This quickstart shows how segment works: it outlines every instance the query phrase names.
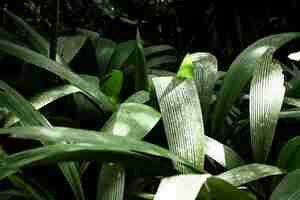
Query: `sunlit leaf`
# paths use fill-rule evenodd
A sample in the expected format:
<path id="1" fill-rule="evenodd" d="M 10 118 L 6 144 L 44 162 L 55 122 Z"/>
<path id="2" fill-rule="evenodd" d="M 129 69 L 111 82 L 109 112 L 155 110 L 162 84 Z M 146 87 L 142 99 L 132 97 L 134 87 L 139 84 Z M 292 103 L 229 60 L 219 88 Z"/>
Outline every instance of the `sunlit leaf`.
<path id="1" fill-rule="evenodd" d="M 214 160 L 225 168 L 230 169 L 232 169 L 236 167 L 241 166 L 245 164 L 245 161 L 233 150 L 229 147 L 221 143 L 214 139 L 207 136 L 205 136 L 205 154 Z"/>
<path id="2" fill-rule="evenodd" d="M 173 77 L 158 77 L 152 79 L 155 87 L 156 93 L 160 108 L 170 150 L 181 157 L 192 162 L 195 168 L 201 171 L 204 166 L 204 127 L 202 119 L 202 114 L 196 86 L 194 80 L 179 80 Z M 186 170 L 180 165 L 176 165 L 179 171 L 183 172 Z"/>
<path id="3" fill-rule="evenodd" d="M 284 83 L 284 77 L 282 71 L 281 65 L 274 62 L 272 57 L 275 50 L 274 48 L 269 48 L 264 54 L 257 62 L 257 66 L 254 71 L 253 78 L 251 82 L 249 99 L 250 113 L 250 125 L 251 139 L 252 149 L 255 161 L 260 162 L 264 162 L 267 160 L 272 144 L 279 115 L 280 110 L 283 102 L 285 90 Z"/>
<path id="4" fill-rule="evenodd" d="M 156 194 L 154 200 L 164 200 L 168 199 L 177 200 L 195 200 L 200 190 L 205 182 L 206 182 L 207 178 L 211 176 L 212 175 L 206 174 L 202 175 L 182 175 L 164 178 L 161 182 L 159 186 Z"/>
<path id="5" fill-rule="evenodd" d="M 116 112 L 104 125 L 101 130 L 105 132 L 111 133 L 112 135 L 125 136 L 132 138 L 141 139 L 153 128 L 160 118 L 160 113 L 151 107 L 143 104 L 133 103 L 122 103 Z"/>
<path id="6" fill-rule="evenodd" d="M 192 57 L 190 54 L 187 54 L 184 58 L 181 64 L 177 73 L 177 78 L 183 79 L 187 79 L 192 80 L 194 79 L 194 69 Z"/>
<path id="7" fill-rule="evenodd" d="M 285 173 L 285 171 L 278 168 L 278 167 L 262 164 L 247 164 L 249 165 L 244 165 L 227 171 L 216 176 L 217 177 L 222 179 L 235 186 L 239 186 L 244 184 L 264 178 L 269 176 L 280 175 Z"/>
<path id="8" fill-rule="evenodd" d="M 265 51 L 271 47 L 277 49 L 286 43 L 300 36 L 300 33 L 283 33 L 269 36 L 261 39 L 252 44 L 243 51 L 233 62 L 230 66 L 228 71 L 225 76 L 224 83 L 222 86 L 218 95 L 217 102 L 215 109 L 213 112 L 213 118 L 211 126 L 211 131 L 214 135 L 221 130 L 223 126 L 225 118 L 232 106 L 236 99 L 239 97 L 242 90 L 246 85 L 249 81 L 252 75 L 253 71 L 256 66 L 257 59 L 258 59 L 264 55 Z"/>

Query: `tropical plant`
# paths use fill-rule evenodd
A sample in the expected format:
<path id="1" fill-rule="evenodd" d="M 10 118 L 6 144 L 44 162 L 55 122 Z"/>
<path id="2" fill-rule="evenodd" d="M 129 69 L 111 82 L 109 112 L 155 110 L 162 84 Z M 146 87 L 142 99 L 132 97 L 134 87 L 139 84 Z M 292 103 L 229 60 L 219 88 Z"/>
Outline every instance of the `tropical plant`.
<path id="1" fill-rule="evenodd" d="M 51 188 L 38 185 L 30 178 L 25 180 L 27 168 L 57 163 L 71 188 L 75 199 L 81 200 L 88 198 L 81 181 L 91 161 L 101 162 L 101 169 L 98 174 L 96 199 L 177 199 L 297 199 L 299 191 L 299 164 L 297 155 L 300 138 L 296 136 L 280 147 L 279 155 L 272 148 L 279 118 L 297 118 L 299 114 L 297 94 L 300 85 L 298 74 L 291 70 L 293 77 L 285 82 L 283 70 L 288 68 L 273 56 L 279 47 L 298 37 L 300 33 L 285 33 L 268 36 L 257 41 L 244 50 L 234 61 L 227 72 L 218 71 L 217 59 L 209 53 L 186 54 L 176 74 L 162 70 L 150 71 L 150 67 L 175 61 L 161 56 L 151 58 L 150 54 L 173 49 L 169 46 L 163 45 L 144 48 L 138 30 L 136 40 L 122 42 L 118 44 L 110 40 L 101 38 L 95 33 L 85 30 L 80 30 L 81 35 L 59 38 L 56 60 L 49 59 L 49 43 L 22 20 L 11 13 L 7 13 L 22 31 L 28 40 L 20 42 L 15 35 L 7 32 L 0 38 L 0 50 L 6 55 L 10 55 L 60 77 L 59 85 L 38 94 L 29 100 L 22 95 L 4 81 L 0 80 L 0 105 L 4 111 L 5 122 L 0 131 L 2 141 L 8 137 L 38 141 L 43 145 L 37 145 L 18 152 L 5 152 L 7 145 L 2 145 L 0 163 L 0 179 L 8 179 L 12 186 L 0 192 L 2 199 L 20 198 L 31 199 L 56 199 L 62 197 L 52 193 Z M 80 109 L 87 108 L 88 112 L 98 112 L 100 128 L 95 127 L 91 130 L 69 126 L 52 126 L 50 114 L 38 109 L 58 102 L 55 100 L 72 94 L 74 105 Z M 88 40 L 91 42 L 96 57 L 98 70 L 97 75 L 83 75 L 75 73 L 71 68 L 71 62 Z M 147 190 L 147 180 L 134 180 L 130 188 L 125 180 L 131 177 L 125 174 L 131 170 L 136 170 L 138 177 L 150 176 L 160 180 L 158 188 Z M 168 149 L 145 140 L 141 141 L 146 135 L 154 134 L 156 130 L 166 135 Z M 240 136 L 249 124 L 249 141 L 237 140 L 244 143 L 243 149 L 237 148 L 234 136 Z M 121 95 L 126 84 L 135 89 L 127 95 Z M 133 77 L 134 81 L 123 82 L 125 73 Z M 239 156 L 245 153 L 244 149 L 252 149 L 247 157 Z M 162 128 L 158 123 L 162 117 Z M 245 105 L 250 107 L 243 111 Z M 157 181 L 151 185 L 156 186 Z"/>

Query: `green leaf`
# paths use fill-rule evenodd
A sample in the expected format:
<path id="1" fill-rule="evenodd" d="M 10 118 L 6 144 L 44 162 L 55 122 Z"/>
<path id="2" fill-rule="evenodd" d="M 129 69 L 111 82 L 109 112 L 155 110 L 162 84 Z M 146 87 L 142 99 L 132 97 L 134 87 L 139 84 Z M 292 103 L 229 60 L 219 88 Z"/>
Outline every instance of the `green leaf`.
<path id="1" fill-rule="evenodd" d="M 204 127 L 202 119 L 202 114 L 196 86 L 194 80 L 179 80 L 173 77 L 158 77 L 152 79 L 155 87 L 156 94 L 159 104 L 162 116 L 164 126 L 170 150 L 181 157 L 192 162 L 195 168 L 201 171 L 204 169 L 204 156 L 205 152 L 204 147 Z M 186 170 L 181 165 L 177 165 L 177 169 L 182 172 Z"/>
<path id="2" fill-rule="evenodd" d="M 53 196 L 45 189 L 40 186 L 39 185 L 39 189 L 42 189 L 42 191 L 39 191 L 38 188 L 32 185 L 27 181 L 23 180 L 21 177 L 14 175 L 10 175 L 8 178 L 12 185 L 27 194 L 25 195 L 31 198 L 29 199 L 40 200 L 54 200 Z M 47 194 L 49 198 L 45 198 L 43 192 Z M 2 197 L 1 194 L 0 196 Z"/>
<path id="3" fill-rule="evenodd" d="M 109 64 L 115 51 L 117 44 L 111 40 L 102 38 L 99 38 L 96 43 L 95 51 L 98 68 L 101 74 L 105 73 L 110 72 L 111 69 L 109 69 Z"/>
<path id="4" fill-rule="evenodd" d="M 16 116 L 20 118 L 22 122 L 26 125 L 33 126 L 40 126 L 51 127 L 51 125 L 43 115 L 36 110 L 34 108 L 26 99 L 19 94 L 12 88 L 4 82 L 0 80 L 0 104 L 8 108 L 13 111 Z M 69 163 L 67 164 L 59 164 L 59 166 L 71 187 L 76 199 L 79 200 L 84 200 L 83 192 L 80 181 L 79 174 L 76 167 L 75 167 L 74 163 Z M 40 141 L 45 144 L 50 144 L 42 139 Z M 61 142 L 60 140 L 56 142 Z"/>
<path id="5" fill-rule="evenodd" d="M 165 56 L 160 56 L 148 59 L 146 63 L 146 65 L 147 69 L 152 68 L 158 68 L 161 66 L 159 65 L 166 64 L 173 63 L 173 64 L 177 62 L 177 58 L 176 56 L 164 55 Z"/>
<path id="6" fill-rule="evenodd" d="M 298 200 L 300 197 L 300 184 L 299 180 L 300 176 L 300 169 L 297 169 L 287 174 L 275 189 L 271 195 L 270 200 L 281 200 L 285 199 L 292 200 Z"/>
<path id="7" fill-rule="evenodd" d="M 122 103 L 116 112 L 110 118 L 101 129 L 103 131 L 113 135 L 126 136 L 131 138 L 142 139 L 156 124 L 160 119 L 160 113 L 151 107 L 143 104 L 133 103 Z"/>
<path id="8" fill-rule="evenodd" d="M 148 90 L 149 85 L 148 81 L 146 63 L 146 59 L 144 54 L 144 50 L 142 45 L 142 41 L 139 34 L 139 30 L 137 30 L 136 42 L 135 57 L 135 91 L 144 90 Z"/>
<path id="9" fill-rule="evenodd" d="M 122 161 L 122 159 L 118 160 L 127 154 L 135 160 L 146 158 L 143 154 L 158 156 L 176 161 L 191 167 L 191 163 L 176 156 L 166 149 L 150 143 L 139 141 L 126 137 L 115 136 L 103 133 L 78 129 L 59 127 L 52 128 L 38 127 L 14 127 L 10 128 L 4 128 L 0 129 L 0 134 L 12 134 L 12 136 L 19 138 L 39 140 L 51 142 L 60 142 L 64 141 L 72 144 L 62 144 L 48 145 L 44 147 L 33 149 L 10 155 L 0 161 L 0 177 L 3 178 L 15 172 L 20 167 L 33 163 L 33 162 L 42 164 L 43 163 L 66 161 L 72 159 L 81 159 L 85 160 L 90 159 L 103 160 L 106 154 L 110 154 L 105 158 L 109 161 Z M 121 153 L 123 155 L 115 160 L 113 158 L 114 153 Z M 135 165 L 131 160 L 128 164 Z M 98 153 L 102 153 L 103 158 Z M 155 162 L 152 159 L 151 162 Z M 79 144 L 74 144 L 75 143 L 81 143 Z"/>
<path id="10" fill-rule="evenodd" d="M 76 35 L 72 36 L 67 36 L 59 37 L 58 40 L 58 52 L 64 60 L 66 63 L 70 63 L 72 60 L 78 53 L 85 43 L 87 39 L 87 37 L 82 35 Z"/>
<path id="11" fill-rule="evenodd" d="M 227 169 L 233 169 L 233 168 L 241 166 L 245 164 L 245 161 L 233 150 L 229 147 L 221 143 L 220 143 L 216 140 L 207 136 L 205 136 L 205 151 L 206 155 L 213 159 L 222 166 Z"/>
<path id="12" fill-rule="evenodd" d="M 71 85 L 60 85 L 62 86 L 57 86 L 49 89 L 45 91 L 40 93 L 33 97 L 29 99 L 29 101 L 35 109 L 39 109 L 58 99 L 68 95 L 71 94 L 76 93 L 81 91 L 78 88 Z M 12 112 L 7 118 L 7 119 L 4 124 L 4 127 L 8 127 L 13 125 L 19 121 L 19 117 L 18 119 Z"/>
<path id="13" fill-rule="evenodd" d="M 216 176 L 217 177 L 222 179 L 235 186 L 240 186 L 248 183 L 254 181 L 270 176 L 279 175 L 284 174 L 285 172 L 277 167 L 263 164 L 247 164 L 249 165 L 244 165 L 227 171 Z"/>
<path id="14" fill-rule="evenodd" d="M 269 48 L 265 53 L 257 62 L 257 66 L 254 71 L 253 78 L 251 82 L 249 99 L 250 113 L 250 123 L 251 141 L 254 158 L 255 162 L 265 162 L 267 159 L 270 152 L 281 107 L 283 102 L 285 90 L 284 83 L 284 77 L 282 71 L 281 65 L 279 63 L 275 63 L 272 59 L 273 54 L 275 50 L 274 48 Z"/>
<path id="15" fill-rule="evenodd" d="M 49 53 L 49 50 L 50 46 L 48 41 L 35 30 L 27 23 L 21 18 L 17 16 L 5 9 L 3 11 L 11 18 L 13 22 L 21 32 L 22 33 L 24 34 L 24 38 L 28 40 L 33 47 L 43 55 L 48 57 Z"/>
<path id="16" fill-rule="evenodd" d="M 187 54 L 184 58 L 181 64 L 177 73 L 177 78 L 181 79 L 185 79 L 192 80 L 194 79 L 194 69 L 192 57 L 190 54 Z"/>
<path id="17" fill-rule="evenodd" d="M 96 32 L 86 29 L 81 28 L 77 28 L 76 31 L 79 34 L 83 35 L 87 37 L 91 40 L 93 47 L 96 48 L 97 44 L 97 42 L 99 39 L 100 38 L 100 34 Z"/>
<path id="18" fill-rule="evenodd" d="M 211 130 L 212 134 L 216 134 L 223 128 L 225 118 L 232 106 L 236 99 L 239 97 L 242 90 L 246 85 L 249 81 L 256 66 L 257 60 L 264 55 L 265 51 L 271 47 L 277 49 L 286 43 L 300 36 L 300 33 L 283 33 L 269 36 L 261 39 L 252 44 L 248 47 L 241 53 L 237 57 L 230 66 L 228 72 L 227 72 L 222 86 L 218 95 L 217 102 L 216 106 L 213 112 L 213 118 L 211 126 Z"/>
<path id="19" fill-rule="evenodd" d="M 125 178 L 125 169 L 123 165 L 114 163 L 103 163 L 101 169 L 99 176 L 98 184 L 97 189 L 98 187 L 96 200 L 123 200 L 124 198 Z"/>
<path id="20" fill-rule="evenodd" d="M 231 199 L 238 200 L 256 200 L 256 197 L 252 194 L 238 189 L 229 183 L 219 178 L 215 177 L 211 177 L 209 178 L 208 178 L 205 189 L 209 192 L 210 199 L 217 200 Z"/>
<path id="21" fill-rule="evenodd" d="M 129 41 L 122 42 L 117 45 L 115 49 L 115 51 L 111 59 L 111 67 L 114 68 L 122 68 L 122 67 L 126 62 L 130 56 L 131 55 L 133 54 L 136 48 L 136 41 L 134 40 L 127 40 Z"/>
<path id="22" fill-rule="evenodd" d="M 204 175 L 181 175 L 170 177 L 164 178 L 159 185 L 157 192 L 155 196 L 154 200 L 164 200 L 168 199 L 177 200 L 195 200 L 200 190 L 206 181 L 211 175 L 207 174 L 202 174 Z"/>
<path id="23" fill-rule="evenodd" d="M 277 166 L 287 170 L 290 171 L 300 168 L 300 161 L 299 157 L 300 149 L 300 136 L 297 136 L 288 141 L 282 148 L 278 156 L 276 164 L 277 164 Z"/>
<path id="24" fill-rule="evenodd" d="M 115 105 L 113 105 L 109 98 L 105 95 L 98 89 L 81 78 L 76 74 L 65 67 L 61 64 L 53 61 L 46 57 L 31 50 L 12 43 L 4 40 L 0 40 L 0 50 L 1 50 L 20 59 L 24 61 L 51 72 L 59 76 L 60 78 L 65 79 L 77 87 L 81 89 L 84 94 L 91 98 L 99 107 L 105 111 L 110 111 L 114 110 Z"/>
<path id="25" fill-rule="evenodd" d="M 22 122 L 28 125 L 36 126 L 41 125 L 48 127 L 50 127 L 51 126 L 47 119 L 40 113 L 36 110 L 33 107 L 27 100 L 11 87 L 4 82 L 0 80 L 0 105 L 6 107 L 22 120 Z"/>
<path id="26" fill-rule="evenodd" d="M 139 91 L 134 93 L 129 97 L 125 100 L 125 103 L 138 103 L 143 104 L 149 101 L 150 100 L 150 96 L 149 92 L 141 90 Z"/>
<path id="27" fill-rule="evenodd" d="M 160 118 L 160 113 L 151 107 L 143 104 L 133 103 L 122 103 L 118 109 L 118 111 L 113 114 L 101 129 L 101 131 L 104 131 L 108 134 L 121 136 L 125 136 L 131 138 L 138 139 L 136 140 L 142 139 L 145 135 L 149 133 L 152 128 L 156 125 Z M 125 167 L 118 163 L 103 163 L 101 171 L 99 175 L 98 187 L 97 196 L 99 200 L 123 199 L 124 188 L 125 182 Z"/>
<path id="28" fill-rule="evenodd" d="M 146 57 L 151 55 L 154 54 L 160 53 L 164 51 L 175 51 L 177 50 L 173 47 L 169 45 L 151 45 L 153 46 L 146 47 L 144 48 L 144 52 Z"/>
<path id="29" fill-rule="evenodd" d="M 12 200 L 10 199 L 18 197 L 28 199 L 31 197 L 25 192 L 13 189 L 8 189 L 6 190 L 1 190 L 0 192 L 1 200 Z"/>
<path id="30" fill-rule="evenodd" d="M 101 89 L 106 95 L 111 97 L 111 100 L 115 103 L 117 103 L 119 100 L 119 96 L 121 92 L 123 83 L 123 72 L 120 70 L 112 70 L 112 72 L 108 75 L 107 76 L 109 77 L 105 77 L 105 79 L 101 81 L 100 86 L 101 84 Z"/>
<path id="31" fill-rule="evenodd" d="M 209 53 L 197 52 L 199 53 L 195 53 L 191 54 L 192 60 L 192 62 L 194 66 L 194 77 L 197 88 L 203 114 L 204 123 L 206 124 L 210 115 L 211 110 L 210 107 L 213 101 L 214 87 L 216 83 L 217 79 L 217 73 L 218 69 L 217 65 L 217 61 L 216 57 Z"/>

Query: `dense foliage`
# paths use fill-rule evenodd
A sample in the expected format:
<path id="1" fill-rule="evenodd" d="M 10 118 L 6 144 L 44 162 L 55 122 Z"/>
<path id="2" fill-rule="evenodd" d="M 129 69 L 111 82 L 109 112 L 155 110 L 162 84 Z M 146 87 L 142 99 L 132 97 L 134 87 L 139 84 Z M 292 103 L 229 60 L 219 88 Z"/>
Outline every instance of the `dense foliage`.
<path id="1" fill-rule="evenodd" d="M 25 21 L 5 8 L 3 12 L 7 26 L 0 29 L 1 70 L 0 91 L 1 124 L 0 133 L 1 155 L 0 159 L 1 199 L 37 199 L 41 200 L 56 199 L 157 199 L 212 199 L 298 199 L 300 162 L 297 156 L 300 140 L 296 133 L 299 115 L 299 70 L 296 62 L 288 59 L 288 55 L 297 44 L 300 32 L 288 32 L 270 35 L 259 39 L 239 53 L 229 67 L 221 67 L 217 57 L 207 52 L 178 52 L 173 46 L 165 44 L 152 44 L 144 39 L 140 29 L 135 25 L 135 38 L 123 41 L 115 41 L 96 32 L 83 28 L 74 30 L 72 35 L 55 36 L 49 41 Z"/>

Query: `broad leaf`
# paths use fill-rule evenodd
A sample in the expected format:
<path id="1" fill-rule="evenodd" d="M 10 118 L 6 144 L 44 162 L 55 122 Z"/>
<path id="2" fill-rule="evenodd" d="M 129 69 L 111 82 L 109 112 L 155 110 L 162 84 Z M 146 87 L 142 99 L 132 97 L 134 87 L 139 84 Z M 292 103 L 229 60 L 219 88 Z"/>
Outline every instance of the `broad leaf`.
<path id="1" fill-rule="evenodd" d="M 136 48 L 136 41 L 134 40 L 130 40 L 128 41 L 122 42 L 117 45 L 115 49 L 115 51 L 111 59 L 111 67 L 114 68 L 122 68 L 122 67 L 126 62 L 128 58 L 129 58 L 131 54 L 133 54 Z"/>
<path id="2" fill-rule="evenodd" d="M 194 69 L 192 57 L 190 54 L 187 54 L 184 58 L 181 64 L 177 73 L 177 75 L 176 77 L 180 79 L 186 79 L 193 80 L 194 78 Z"/>
<path id="3" fill-rule="evenodd" d="M 103 79 L 100 84 L 101 86 L 101 90 L 107 95 L 111 97 L 111 101 L 115 103 L 117 103 L 119 100 L 119 96 L 121 92 L 123 83 L 123 72 L 119 70 L 115 70 L 115 69 Z"/>
<path id="4" fill-rule="evenodd" d="M 218 95 L 217 102 L 215 109 L 213 113 L 213 118 L 211 128 L 212 133 L 215 134 L 222 129 L 224 122 L 225 118 L 232 106 L 236 99 L 239 97 L 242 90 L 246 85 L 249 81 L 256 66 L 257 60 L 264 55 L 265 51 L 271 47 L 277 49 L 286 43 L 300 36 L 300 33 L 283 33 L 269 36 L 261 39 L 252 44 L 243 51 L 233 62 L 230 66 L 228 71 L 225 76 L 224 83 L 222 86 Z"/>
<path id="5" fill-rule="evenodd" d="M 195 168 L 202 171 L 204 167 L 204 127 L 202 119 L 202 113 L 196 86 L 194 80 L 179 80 L 173 77 L 158 77 L 152 79 L 154 84 L 156 93 L 160 108 L 169 147 L 171 151 L 183 158 L 192 162 Z M 178 164 L 177 167 L 181 172 L 185 172 L 185 168 Z"/>
<path id="6" fill-rule="evenodd" d="M 256 198 L 253 194 L 240 190 L 229 183 L 219 178 L 215 177 L 211 177 L 207 179 L 206 187 L 202 189 L 207 190 L 206 192 L 210 198 L 207 199 L 220 200 L 228 199 L 241 200 L 256 200 Z"/>
<path id="7" fill-rule="evenodd" d="M 195 200 L 200 190 L 206 181 L 211 175 L 207 174 L 203 174 L 205 175 L 182 175 L 164 178 L 161 182 L 158 188 L 158 190 L 155 196 L 154 200 L 164 200 L 168 199 L 177 200 Z"/>
<path id="8" fill-rule="evenodd" d="M 85 43 L 87 39 L 87 37 L 82 35 L 76 35 L 74 36 L 67 36 L 59 37 L 58 40 L 58 51 L 59 55 L 63 58 L 66 63 L 70 63 L 72 60 L 78 53 Z"/>
<path id="9" fill-rule="evenodd" d="M 300 197 L 300 181 L 299 183 L 300 175 L 300 169 L 297 169 L 287 174 L 275 189 L 271 195 L 270 200 L 294 200 L 298 200 Z"/>
<path id="10" fill-rule="evenodd" d="M 246 184 L 250 182 L 258 180 L 265 177 L 284 174 L 285 172 L 277 167 L 268 165 L 260 164 L 249 164 L 247 165 L 241 166 L 227 171 L 216 176 L 217 177 L 222 179 L 235 186 L 238 186 Z"/>
<path id="11" fill-rule="evenodd" d="M 241 166 L 245 164 L 245 161 L 233 150 L 229 147 L 221 143 L 220 143 L 216 140 L 207 136 L 205 136 L 205 154 L 227 169 L 233 169 L 233 168 Z"/>
<path id="12" fill-rule="evenodd" d="M 100 73 L 103 74 L 109 72 L 110 72 L 111 69 L 109 69 L 109 64 L 115 51 L 117 45 L 116 44 L 116 43 L 108 39 L 100 38 L 99 38 L 96 43 L 95 51 L 97 63 L 98 68 Z"/>
<path id="13" fill-rule="evenodd" d="M 204 53 L 200 52 L 199 53 L 195 53 L 191 54 L 192 60 L 192 62 L 194 66 L 194 77 L 198 92 L 198 94 L 200 99 L 201 107 L 203 115 L 204 123 L 206 123 L 210 114 L 210 107 L 213 100 L 214 88 L 215 84 L 217 80 L 217 69 L 218 71 L 217 61 L 216 57 L 208 53 Z"/>
<path id="14" fill-rule="evenodd" d="M 300 168 L 300 160 L 299 156 L 300 150 L 300 136 L 297 136 L 290 140 L 284 145 L 279 154 L 277 160 L 277 166 L 287 170 L 290 171 Z"/>
<path id="15" fill-rule="evenodd" d="M 253 78 L 251 82 L 249 99 L 250 113 L 250 123 L 251 141 L 254 158 L 255 162 L 264 162 L 267 160 L 272 144 L 279 115 L 280 110 L 283 102 L 285 89 L 284 84 L 284 77 L 282 71 L 281 65 L 274 62 L 272 57 L 275 50 L 274 48 L 269 48 L 257 62 L 257 66 L 254 71 Z"/>
<path id="16" fill-rule="evenodd" d="M 116 112 L 110 118 L 104 125 L 101 130 L 102 131 L 112 134 L 112 135 L 125 136 L 132 138 L 141 139 L 153 128 L 160 118 L 160 113 L 151 107 L 143 104 L 133 103 L 122 103 Z"/>

